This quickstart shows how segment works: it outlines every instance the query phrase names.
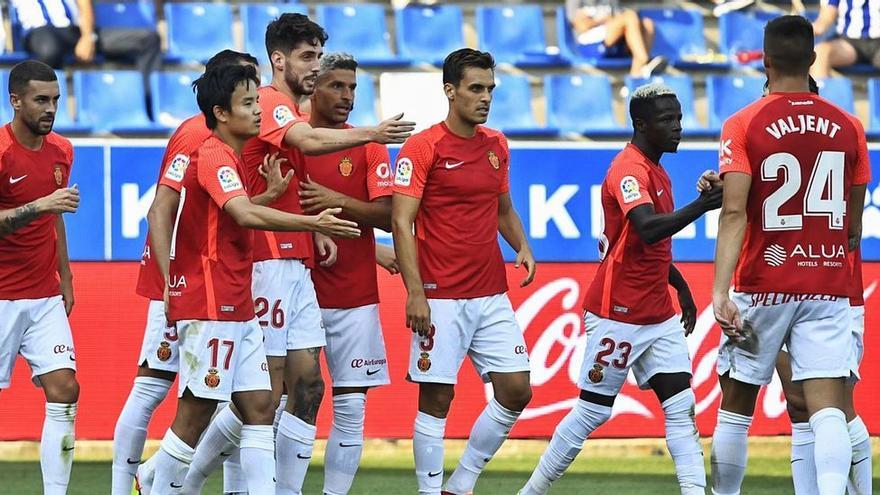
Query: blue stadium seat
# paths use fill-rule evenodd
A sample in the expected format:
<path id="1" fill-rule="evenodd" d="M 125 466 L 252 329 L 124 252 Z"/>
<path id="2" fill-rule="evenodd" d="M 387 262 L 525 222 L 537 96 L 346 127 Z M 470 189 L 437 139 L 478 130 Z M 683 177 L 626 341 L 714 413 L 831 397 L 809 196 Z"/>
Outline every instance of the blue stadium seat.
<path id="1" fill-rule="evenodd" d="M 397 46 L 400 55 L 418 62 L 440 65 L 449 53 L 464 46 L 463 24 L 461 7 L 457 5 L 437 5 L 435 6 L 410 6 L 397 10 L 395 17 Z"/>
<path id="2" fill-rule="evenodd" d="M 476 6 L 476 24 L 480 49 L 492 53 L 496 61 L 526 67 L 551 66 L 568 65 L 568 61 L 557 54 L 548 54 L 541 7 L 537 5 L 519 5 L 515 6 Z"/>
<path id="3" fill-rule="evenodd" d="M 700 123 L 696 116 L 694 100 L 693 81 L 689 75 L 674 76 L 668 75 L 656 76 L 649 79 L 635 78 L 631 76 L 627 76 L 625 80 L 625 84 L 629 91 L 630 97 L 634 90 L 643 85 L 650 83 L 661 83 L 666 85 L 672 89 L 676 94 L 682 107 L 682 129 L 684 134 L 692 136 L 714 134 L 714 131 L 707 130 L 704 125 Z M 627 125 L 631 125 L 631 120 L 629 114 L 629 97 L 627 100 L 626 113 Z"/>
<path id="4" fill-rule="evenodd" d="M 533 113 L 531 103 L 531 90 L 527 76 L 497 73 L 495 74 L 496 86 L 493 92 L 490 115 L 487 125 L 492 128 L 500 129 L 509 136 L 530 135 L 553 136 L 558 134 L 558 129 L 543 127 L 538 124 Z"/>
<path id="5" fill-rule="evenodd" d="M 876 78 L 868 79 L 868 92 L 869 114 L 869 129 L 874 133 L 880 133 L 880 79 Z"/>
<path id="6" fill-rule="evenodd" d="M 154 4 L 152 0 L 137 0 L 135 1 L 99 1 L 93 3 L 96 26 L 100 28 L 142 28 L 156 30 L 156 13 Z"/>
<path id="7" fill-rule="evenodd" d="M 685 60 L 689 57 L 706 54 L 707 50 L 701 13 L 695 10 L 672 8 L 650 8 L 640 10 L 640 16 L 651 19 L 655 26 L 655 39 L 652 48 L 652 55 L 665 57 L 678 67 L 701 67 L 705 68 L 707 64 L 699 64 Z"/>
<path id="8" fill-rule="evenodd" d="M 719 130 L 726 119 L 736 112 L 760 98 L 763 93 L 764 77 L 746 76 L 719 76 L 713 75 L 706 77 L 706 91 L 708 103 L 709 123 L 709 128 Z"/>
<path id="9" fill-rule="evenodd" d="M 389 45 L 390 38 L 385 19 L 385 6 L 378 4 L 334 4 L 330 5 L 317 5 L 316 10 L 316 19 L 331 35 L 325 47 L 325 52 L 347 52 L 355 56 L 359 63 L 363 65 L 396 66 L 409 65 L 410 61 L 402 57 L 396 57 L 392 52 Z"/>
<path id="10" fill-rule="evenodd" d="M 269 61 L 265 43 L 265 35 L 268 24 L 283 13 L 295 13 L 308 14 L 308 9 L 306 5 L 291 3 L 240 3 L 240 13 L 244 34 L 244 45 L 245 51 L 257 57 L 261 66 L 269 66 Z"/>
<path id="11" fill-rule="evenodd" d="M 55 70 L 58 80 L 60 97 L 53 129 L 57 132 L 64 134 L 69 133 L 86 133 L 92 130 L 92 126 L 77 122 L 68 110 L 69 106 L 66 75 L 63 71 Z"/>
<path id="12" fill-rule="evenodd" d="M 745 12 L 741 11 L 734 11 L 723 15 L 719 19 L 719 47 L 721 52 L 730 58 L 731 64 L 738 65 L 736 58 L 737 52 L 758 51 L 763 50 L 763 30 L 766 23 L 780 14 L 760 11 Z M 761 58 L 749 62 L 745 65 L 760 69 L 764 66 Z"/>
<path id="13" fill-rule="evenodd" d="M 547 101 L 547 117 L 548 126 L 557 127 L 563 132 L 571 132 L 589 135 L 625 135 L 627 130 L 614 118 L 612 103 L 613 100 L 610 79 L 605 75 L 590 76 L 586 75 L 547 75 L 545 79 L 545 93 Z"/>
<path id="14" fill-rule="evenodd" d="M 363 71 L 358 71 L 354 105 L 353 109 L 349 116 L 348 123 L 359 127 L 375 125 L 378 121 L 378 117 L 376 109 L 376 92 L 374 79 L 371 74 Z"/>
<path id="15" fill-rule="evenodd" d="M 593 54 L 585 54 L 579 48 L 578 44 L 574 38 L 573 32 L 567 19 L 564 7 L 558 7 L 556 13 L 556 28 L 560 53 L 560 57 L 578 64 L 589 64 L 604 69 L 621 69 L 628 68 L 631 64 L 631 59 L 629 56 L 621 57 L 604 57 Z"/>
<path id="16" fill-rule="evenodd" d="M 16 14 L 15 9 L 10 8 L 9 11 L 11 32 L 7 34 L 12 39 L 12 52 L 0 52 L 0 63 L 5 64 L 14 64 L 28 59 L 28 55 L 24 50 L 24 46 L 23 31 Z"/>
<path id="17" fill-rule="evenodd" d="M 98 131 L 124 134 L 131 133 L 159 132 L 165 130 L 151 123 L 147 115 L 141 74 L 133 70 L 114 70 L 99 71 L 75 71 L 73 77 L 74 91 L 77 96 L 76 105 L 79 122 L 92 126 Z"/>
<path id="18" fill-rule="evenodd" d="M 232 35 L 233 20 L 231 6 L 224 3 L 184 3 L 168 2 L 163 5 L 167 24 L 168 52 L 165 59 L 170 62 L 205 62 L 216 53 L 224 49 L 235 48 Z"/>
<path id="19" fill-rule="evenodd" d="M 817 81 L 820 95 L 851 114 L 855 114 L 854 96 L 853 87 L 851 79 L 844 77 L 833 77 Z"/>
<path id="20" fill-rule="evenodd" d="M 0 125 L 4 125 L 12 119 L 13 115 L 13 111 L 9 101 L 7 88 L 8 88 L 9 69 L 0 69 L 0 94 L 5 95 L 0 102 Z"/>
<path id="21" fill-rule="evenodd" d="M 191 85 L 194 80 L 198 78 L 200 74 L 196 72 L 172 72 L 157 72 L 152 74 L 150 82 L 152 91 L 152 113 L 157 124 L 170 129 L 175 128 L 184 120 L 200 112 Z"/>

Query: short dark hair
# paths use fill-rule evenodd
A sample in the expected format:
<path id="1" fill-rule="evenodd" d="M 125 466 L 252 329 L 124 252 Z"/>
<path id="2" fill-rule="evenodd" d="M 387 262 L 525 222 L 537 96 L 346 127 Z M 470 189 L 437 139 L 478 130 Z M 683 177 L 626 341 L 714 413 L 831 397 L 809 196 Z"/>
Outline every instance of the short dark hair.
<path id="1" fill-rule="evenodd" d="M 214 106 L 218 106 L 227 111 L 231 110 L 231 97 L 237 86 L 243 82 L 248 83 L 252 82 L 259 87 L 259 80 L 256 70 L 253 66 L 236 64 L 227 66 L 217 67 L 207 71 L 192 84 L 195 91 L 198 105 L 205 117 L 207 127 L 214 130 L 218 124 L 213 112 Z"/>
<path id="2" fill-rule="evenodd" d="M 495 70 L 495 61 L 490 53 L 467 48 L 463 48 L 450 53 L 445 59 L 443 65 L 443 84 L 449 83 L 457 87 L 462 80 L 465 70 L 470 67 Z"/>
<path id="3" fill-rule="evenodd" d="M 57 81 L 57 76 L 52 68 L 48 65 L 42 62 L 34 60 L 27 60 L 14 66 L 9 73 L 8 88 L 8 93 L 22 94 L 31 80 L 50 82 Z"/>
<path id="4" fill-rule="evenodd" d="M 277 50 L 287 54 L 302 42 L 312 44 L 316 40 L 323 46 L 329 37 L 324 29 L 305 15 L 297 13 L 285 13 L 270 22 L 266 29 L 265 40 L 266 49 L 269 56 Z"/>
<path id="5" fill-rule="evenodd" d="M 217 53 L 208 60 L 205 66 L 206 71 L 214 69 L 223 66 L 240 64 L 243 62 L 258 66 L 258 61 L 255 57 L 248 53 L 238 52 L 230 49 L 226 49 Z"/>
<path id="6" fill-rule="evenodd" d="M 813 60 L 814 35 L 811 23 L 805 17 L 793 15 L 784 15 L 776 18 L 767 23 L 764 30 L 764 55 L 769 58 L 773 68 L 783 74 L 788 75 L 799 75 L 808 73 Z"/>
<path id="7" fill-rule="evenodd" d="M 634 125 L 636 119 L 640 119 L 644 120 L 656 114 L 656 102 L 663 98 L 677 98 L 675 92 L 669 87 L 659 83 L 652 83 L 638 87 L 632 94 L 629 106 L 629 111 L 631 119 Z"/>

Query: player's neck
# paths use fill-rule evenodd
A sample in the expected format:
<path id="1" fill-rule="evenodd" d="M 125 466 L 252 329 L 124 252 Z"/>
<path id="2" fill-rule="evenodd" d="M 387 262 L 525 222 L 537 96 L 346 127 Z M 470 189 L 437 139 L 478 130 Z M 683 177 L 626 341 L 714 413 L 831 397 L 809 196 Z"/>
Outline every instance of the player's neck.
<path id="1" fill-rule="evenodd" d="M 336 123 L 328 119 L 324 118 L 318 112 L 314 112 L 310 114 L 309 125 L 313 128 L 328 128 L 341 129 L 345 127 L 345 122 Z"/>
<path id="2" fill-rule="evenodd" d="M 445 120 L 446 127 L 454 134 L 460 137 L 467 138 L 471 138 L 475 136 L 476 132 L 476 125 L 465 121 L 454 114 L 450 112 Z"/>
<path id="3" fill-rule="evenodd" d="M 233 134 L 224 126 L 218 126 L 213 132 L 216 137 L 232 148 L 236 156 L 240 156 L 244 145 L 248 138 L 243 139 Z"/>
<path id="4" fill-rule="evenodd" d="M 17 142 L 22 146 L 28 149 L 36 151 L 42 148 L 44 136 L 32 132 L 24 123 L 14 118 L 11 123 L 12 132 Z"/>
<path id="5" fill-rule="evenodd" d="M 290 98 L 298 108 L 304 95 L 298 94 L 294 92 L 292 88 L 288 85 L 284 79 L 282 74 L 276 74 L 273 78 L 271 85 L 275 88 L 280 92 Z"/>
<path id="6" fill-rule="evenodd" d="M 632 137 L 631 143 L 640 150 L 642 154 L 643 154 L 654 163 L 659 165 L 663 152 L 657 149 L 642 135 L 637 134 Z"/>
<path id="7" fill-rule="evenodd" d="M 770 93 L 805 93 L 810 92 L 809 87 L 809 81 L 808 77 L 802 76 L 778 76 L 770 78 L 768 88 Z"/>

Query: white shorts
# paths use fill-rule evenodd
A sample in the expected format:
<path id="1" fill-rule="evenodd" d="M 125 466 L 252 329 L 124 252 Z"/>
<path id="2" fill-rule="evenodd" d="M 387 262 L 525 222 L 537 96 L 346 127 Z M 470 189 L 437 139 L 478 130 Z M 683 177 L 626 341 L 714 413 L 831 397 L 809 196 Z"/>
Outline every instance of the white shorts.
<path id="1" fill-rule="evenodd" d="M 861 379 L 859 370 L 864 354 L 865 309 L 865 306 L 851 306 L 850 311 L 852 318 L 852 343 L 851 366 L 850 371 L 852 376 L 856 381 Z"/>
<path id="2" fill-rule="evenodd" d="M 178 337 L 176 328 L 166 326 L 163 301 L 150 300 L 148 308 L 147 319 L 141 351 L 138 360 L 138 366 L 145 364 L 150 369 L 177 373 L 179 369 Z"/>
<path id="3" fill-rule="evenodd" d="M 784 344 L 789 351 L 792 371 L 792 381 L 800 381 L 813 378 L 833 378 L 849 376 L 853 358 L 852 331 L 852 317 L 848 299 L 839 297 L 834 300 L 818 300 L 821 296 L 768 293 L 740 293 L 734 292 L 730 298 L 738 307 L 748 338 L 740 343 L 735 343 L 722 333 L 716 370 L 720 376 L 729 372 L 730 377 L 740 382 L 758 385 L 770 384 L 777 357 Z"/>
<path id="4" fill-rule="evenodd" d="M 339 309 L 321 309 L 327 340 L 325 355 L 332 381 L 333 387 L 370 387 L 390 384 L 386 352 L 377 303 L 353 308 Z"/>
<path id="5" fill-rule="evenodd" d="M 255 319 L 246 322 L 232 321 L 184 320 L 177 322 L 180 352 L 182 356 L 180 363 L 178 397 L 182 396 L 185 390 L 189 389 L 196 397 L 221 401 L 230 401 L 232 393 L 259 390 L 271 390 L 265 351 L 263 346 L 261 330 Z"/>
<path id="6" fill-rule="evenodd" d="M 693 373 L 683 327 L 680 322 L 680 316 L 676 315 L 660 323 L 642 325 L 626 323 L 600 317 L 587 311 L 584 317 L 586 336 L 586 347 L 578 383 L 579 389 L 607 396 L 616 396 L 624 384 L 631 368 L 640 388 L 647 389 L 651 378 L 660 373 Z"/>
<path id="7" fill-rule="evenodd" d="M 325 334 L 321 319 L 321 314 L 309 269 L 298 259 L 275 259 L 254 262 L 252 286 L 256 315 L 264 334 L 267 356 L 276 357 L 286 356 L 288 350 L 306 349 L 326 346 Z"/>
<path id="8" fill-rule="evenodd" d="M 13 300 L 0 300 L 0 390 L 9 387 L 17 355 L 21 354 L 31 368 L 33 382 L 40 387 L 39 376 L 61 369 L 71 369 L 76 370 L 74 345 L 71 332 L 61 295 L 46 298 Z"/>
<path id="9" fill-rule="evenodd" d="M 455 384 L 459 369 L 466 355 L 470 356 L 472 362 L 483 381 L 489 383 L 489 372 L 511 373 L 530 370 L 526 345 L 511 304 L 506 294 L 468 299 L 427 299 L 431 311 L 432 335 L 421 337 L 416 333 L 412 335 L 408 379 L 417 382 Z"/>

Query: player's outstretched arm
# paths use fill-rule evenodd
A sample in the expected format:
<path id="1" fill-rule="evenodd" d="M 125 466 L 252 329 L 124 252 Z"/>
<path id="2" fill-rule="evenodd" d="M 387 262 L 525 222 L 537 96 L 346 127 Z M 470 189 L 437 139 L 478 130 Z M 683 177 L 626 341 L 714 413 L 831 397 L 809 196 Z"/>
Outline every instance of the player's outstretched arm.
<path id="1" fill-rule="evenodd" d="M 669 285 L 676 289 L 680 306 L 682 311 L 681 322 L 685 330 L 685 336 L 690 335 L 695 327 L 697 310 L 693 297 L 686 280 L 674 264 L 670 268 L 668 280 Z"/>
<path id="2" fill-rule="evenodd" d="M 305 181 L 300 181 L 300 204 L 306 213 L 316 213 L 328 208 L 341 208 L 345 215 L 352 218 L 361 225 L 379 228 L 387 232 L 391 232 L 391 198 L 387 196 L 377 198 L 372 201 L 363 201 L 346 195 L 326 187 L 313 181 L 308 176 Z"/>
<path id="3" fill-rule="evenodd" d="M 289 146 L 298 148 L 307 155 L 325 154 L 373 142 L 384 144 L 401 144 L 410 136 L 415 127 L 415 122 L 401 120 L 403 115 L 402 113 L 385 120 L 374 126 L 344 129 L 324 128 L 314 128 L 306 122 L 300 122 L 291 126 L 285 135 L 284 142 Z"/>
<path id="4" fill-rule="evenodd" d="M 850 188 L 850 193 L 848 203 L 848 213 L 850 218 L 848 238 L 849 242 L 849 250 L 853 251 L 859 248 L 862 236 L 862 219 L 864 208 L 864 202 L 866 194 L 866 184 L 854 185 Z"/>
<path id="5" fill-rule="evenodd" d="M 386 270 L 392 275 L 399 273 L 400 269 L 398 264 L 394 247 L 378 243 L 376 245 L 376 260 L 377 264 Z"/>
<path id="6" fill-rule="evenodd" d="M 167 281 L 169 272 L 171 247 L 174 224 L 180 200 L 180 194 L 175 190 L 163 184 L 159 184 L 153 201 L 147 215 L 150 238 L 151 255 L 156 262 L 163 279 Z"/>
<path id="7" fill-rule="evenodd" d="M 742 324 L 737 306 L 728 298 L 733 273 L 739 258 L 747 225 L 747 202 L 751 184 L 751 176 L 744 173 L 731 171 L 724 174 L 724 195 L 719 221 L 719 228 L 716 242 L 715 275 L 713 286 L 713 307 L 716 319 L 725 333 L 730 337 L 739 340 L 743 339 Z"/>
<path id="8" fill-rule="evenodd" d="M 661 214 L 656 213 L 652 204 L 648 203 L 640 205 L 632 209 L 627 215 L 643 242 L 651 244 L 670 237 L 694 221 L 706 212 L 721 207 L 722 189 L 717 187 L 701 193 L 697 199 L 682 208 L 671 213 Z"/>
<path id="9" fill-rule="evenodd" d="M 61 294 L 67 316 L 71 314 L 74 303 L 73 276 L 70 267 L 65 224 L 62 215 L 57 215 L 55 223 L 56 237 L 56 245 L 58 265 L 58 270 Z"/>
<path id="10" fill-rule="evenodd" d="M 527 276 L 521 281 L 520 286 L 524 287 L 533 281 L 536 271 L 536 263 L 528 242 L 521 220 L 519 216 L 513 207 L 511 198 L 509 192 L 499 194 L 498 219 L 498 229 L 502 236 L 508 244 L 517 253 L 515 264 L 517 268 L 522 265 L 527 269 Z"/>
<path id="11" fill-rule="evenodd" d="M 57 214 L 62 213 L 74 213 L 79 205 L 79 192 L 75 184 L 73 187 L 56 189 L 53 193 L 16 208 L 5 210 L 0 210 L 0 237 L 3 237 L 27 225 L 40 216 L 47 213 Z"/>
<path id="12" fill-rule="evenodd" d="M 421 336 L 427 335 L 431 326 L 430 308 L 427 302 L 422 279 L 419 271 L 415 237 L 413 229 L 416 216 L 420 206 L 421 199 L 398 193 L 392 195 L 392 234 L 399 267 L 407 292 L 406 317 L 406 326 Z"/>
<path id="13" fill-rule="evenodd" d="M 253 204 L 246 196 L 237 196 L 227 201 L 223 207 L 240 226 L 254 229 L 278 231 L 308 231 L 321 233 L 333 237 L 354 238 L 360 236 L 360 230 L 355 222 L 340 219 L 335 216 L 340 213 L 341 209 L 328 209 L 317 215 L 300 215 L 283 212 L 275 209 Z"/>

